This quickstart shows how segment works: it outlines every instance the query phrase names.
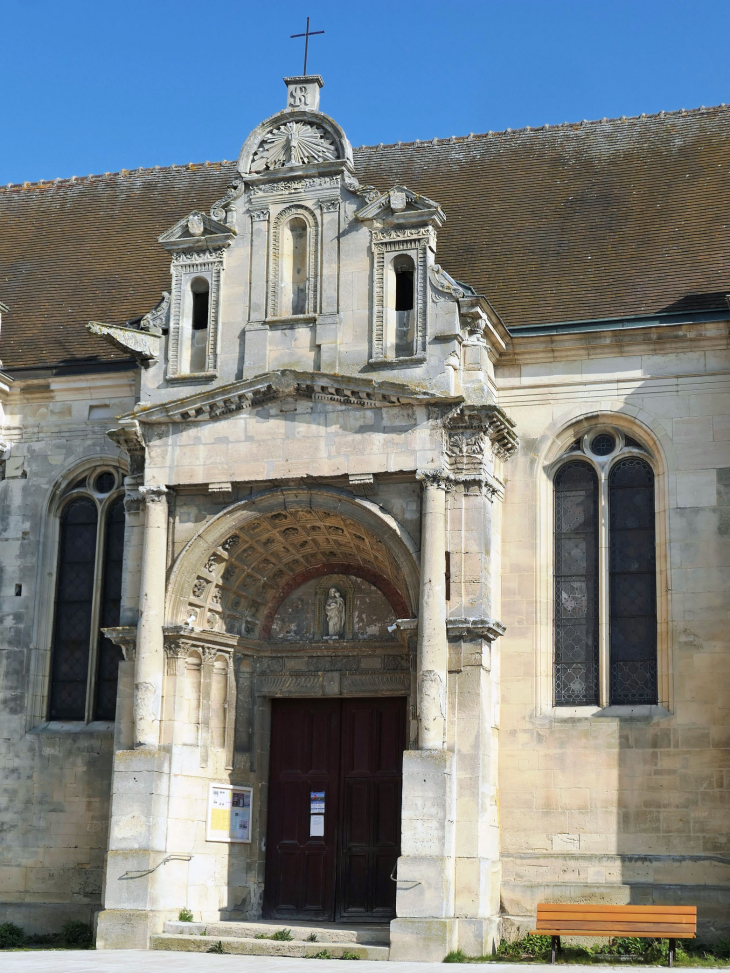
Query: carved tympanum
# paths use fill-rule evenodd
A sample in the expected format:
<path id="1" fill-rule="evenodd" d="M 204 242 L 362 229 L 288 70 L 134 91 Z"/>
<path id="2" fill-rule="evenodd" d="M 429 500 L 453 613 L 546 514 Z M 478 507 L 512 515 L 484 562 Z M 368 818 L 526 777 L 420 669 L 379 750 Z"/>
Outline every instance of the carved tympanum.
<path id="1" fill-rule="evenodd" d="M 258 173 L 271 169 L 311 164 L 336 159 L 337 151 L 331 139 L 324 129 L 304 122 L 292 121 L 273 129 L 263 139 L 255 153 L 251 165 L 251 172 Z"/>

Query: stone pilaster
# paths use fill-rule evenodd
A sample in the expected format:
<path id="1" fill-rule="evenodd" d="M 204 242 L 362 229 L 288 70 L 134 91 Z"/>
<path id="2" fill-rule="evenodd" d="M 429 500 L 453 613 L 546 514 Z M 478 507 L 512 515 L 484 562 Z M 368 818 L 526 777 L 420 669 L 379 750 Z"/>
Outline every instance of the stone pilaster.
<path id="1" fill-rule="evenodd" d="M 418 697 L 419 745 L 422 750 L 441 750 L 445 748 L 446 726 L 448 647 L 446 633 L 445 567 L 446 537 L 446 504 L 445 499 L 446 483 L 439 474 L 418 473 L 423 482 L 421 546 L 421 578 L 419 618 L 418 665 Z"/>
<path id="2" fill-rule="evenodd" d="M 144 498 L 146 510 L 140 592 L 140 615 L 135 666 L 134 733 L 135 746 L 157 747 L 159 743 L 164 666 L 163 630 L 166 578 L 167 511 L 166 488 L 162 486 L 139 487 L 139 492 Z"/>

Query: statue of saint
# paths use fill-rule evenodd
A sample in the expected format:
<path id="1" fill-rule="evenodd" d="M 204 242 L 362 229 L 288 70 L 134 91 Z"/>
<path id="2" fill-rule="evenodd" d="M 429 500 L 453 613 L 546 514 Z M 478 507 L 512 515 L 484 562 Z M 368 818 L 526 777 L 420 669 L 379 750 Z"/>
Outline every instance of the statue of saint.
<path id="1" fill-rule="evenodd" d="M 325 611 L 329 638 L 335 638 L 340 637 L 344 629 L 345 623 L 345 615 L 346 611 L 344 599 L 337 588 L 331 587 L 328 593 L 328 597 L 325 603 Z"/>

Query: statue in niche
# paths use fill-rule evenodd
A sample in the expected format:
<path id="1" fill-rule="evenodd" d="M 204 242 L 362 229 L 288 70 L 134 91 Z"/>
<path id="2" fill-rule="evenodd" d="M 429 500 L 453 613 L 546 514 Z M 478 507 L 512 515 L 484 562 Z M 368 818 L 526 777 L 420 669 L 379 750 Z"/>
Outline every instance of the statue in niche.
<path id="1" fill-rule="evenodd" d="M 331 587 L 329 590 L 327 599 L 325 603 L 325 612 L 329 638 L 339 638 L 343 631 L 345 625 L 346 611 L 345 601 L 337 588 Z"/>

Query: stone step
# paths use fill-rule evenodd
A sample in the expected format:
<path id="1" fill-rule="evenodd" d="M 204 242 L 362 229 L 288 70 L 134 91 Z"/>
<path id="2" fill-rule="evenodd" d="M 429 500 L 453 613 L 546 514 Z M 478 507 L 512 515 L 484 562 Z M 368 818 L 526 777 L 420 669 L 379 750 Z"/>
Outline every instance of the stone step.
<path id="1" fill-rule="evenodd" d="M 291 924 L 279 921 L 264 920 L 248 922 L 229 922 L 225 921 L 205 923 L 169 921 L 164 924 L 164 933 L 178 935 L 238 938 L 254 938 L 259 935 L 269 936 L 278 930 L 288 928 L 294 940 L 307 942 L 312 934 L 317 936 L 316 942 L 339 943 L 356 943 L 381 946 L 389 946 L 390 940 L 389 924 L 344 927 L 338 924 L 324 923 Z"/>
<path id="2" fill-rule="evenodd" d="M 389 948 L 352 942 L 313 942 L 298 940 L 285 941 L 213 935 L 161 933 L 150 937 L 150 948 L 156 950 L 186 951 L 191 952 L 206 953 L 220 944 L 225 953 L 244 955 L 292 957 L 315 957 L 319 954 L 326 953 L 322 958 L 356 958 L 366 960 L 388 961 L 389 957 Z M 211 928 L 220 924 L 211 924 Z"/>

